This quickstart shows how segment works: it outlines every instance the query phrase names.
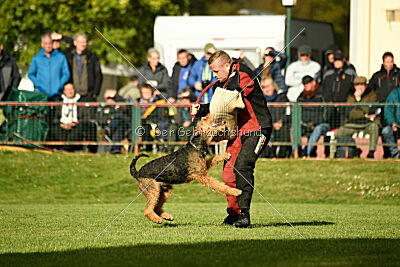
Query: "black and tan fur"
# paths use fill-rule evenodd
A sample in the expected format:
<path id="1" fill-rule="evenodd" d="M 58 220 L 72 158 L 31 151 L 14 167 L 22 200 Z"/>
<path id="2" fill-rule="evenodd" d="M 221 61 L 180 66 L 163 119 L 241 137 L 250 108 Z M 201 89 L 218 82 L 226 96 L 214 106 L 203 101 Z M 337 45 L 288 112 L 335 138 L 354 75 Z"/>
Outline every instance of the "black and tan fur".
<path id="1" fill-rule="evenodd" d="M 131 175 L 137 179 L 139 184 L 139 188 L 147 198 L 147 206 L 144 212 L 144 216 L 156 223 L 162 223 L 163 219 L 173 221 L 173 216 L 163 211 L 162 206 L 171 196 L 173 189 L 172 184 L 188 183 L 197 180 L 205 186 L 210 188 L 225 195 L 232 195 L 237 196 L 241 194 L 241 190 L 227 186 L 214 178 L 208 175 L 207 170 L 211 167 L 229 159 L 231 155 L 228 153 L 214 156 L 206 161 L 205 156 L 211 141 L 217 132 L 224 129 L 226 125 L 212 125 L 209 115 L 201 120 L 195 128 L 189 142 L 182 148 L 170 154 L 154 160 L 146 164 L 138 171 L 135 169 L 136 161 L 141 157 L 148 156 L 144 154 L 140 154 L 133 159 L 130 167 Z"/>

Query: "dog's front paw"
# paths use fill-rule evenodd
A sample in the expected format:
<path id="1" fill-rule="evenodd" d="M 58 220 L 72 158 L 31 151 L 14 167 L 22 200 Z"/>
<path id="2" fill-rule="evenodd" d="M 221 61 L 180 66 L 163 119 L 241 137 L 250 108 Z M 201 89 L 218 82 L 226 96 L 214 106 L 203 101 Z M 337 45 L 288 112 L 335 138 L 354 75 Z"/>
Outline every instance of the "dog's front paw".
<path id="1" fill-rule="evenodd" d="M 172 215 L 168 213 L 164 212 L 161 214 L 161 216 L 162 218 L 169 221 L 173 221 L 174 219 Z"/>
<path id="2" fill-rule="evenodd" d="M 242 194 L 242 190 L 237 189 L 233 188 L 232 188 L 231 192 L 233 196 L 238 196 Z"/>

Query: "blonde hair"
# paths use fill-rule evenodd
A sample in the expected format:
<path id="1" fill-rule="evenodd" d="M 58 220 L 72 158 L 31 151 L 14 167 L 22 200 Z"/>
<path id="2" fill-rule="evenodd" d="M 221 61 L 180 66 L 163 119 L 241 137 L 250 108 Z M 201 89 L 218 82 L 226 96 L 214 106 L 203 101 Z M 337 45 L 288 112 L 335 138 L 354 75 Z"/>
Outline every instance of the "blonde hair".
<path id="1" fill-rule="evenodd" d="M 224 65 L 226 63 L 232 64 L 232 60 L 231 58 L 225 51 L 219 50 L 217 51 L 211 55 L 211 56 L 208 60 L 208 64 L 210 65 L 215 61 L 218 59 L 223 60 Z"/>
<path id="2" fill-rule="evenodd" d="M 272 77 L 267 77 L 263 79 L 261 79 L 261 87 L 263 87 L 269 84 L 270 83 L 271 83 L 275 90 L 276 91 L 280 90 L 279 89 L 276 83 L 273 81 Z"/>

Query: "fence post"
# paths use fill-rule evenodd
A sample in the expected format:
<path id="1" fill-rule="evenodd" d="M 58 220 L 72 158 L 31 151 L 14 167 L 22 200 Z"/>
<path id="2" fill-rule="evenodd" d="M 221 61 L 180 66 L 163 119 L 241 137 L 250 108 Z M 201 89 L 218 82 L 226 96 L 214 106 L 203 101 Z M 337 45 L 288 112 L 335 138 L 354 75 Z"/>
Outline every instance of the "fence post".
<path id="1" fill-rule="evenodd" d="M 141 119 L 140 108 L 138 105 L 132 104 L 131 115 L 131 138 L 134 149 L 135 154 L 138 152 L 137 145 L 138 136 L 136 130 L 141 124 Z"/>
<path id="2" fill-rule="evenodd" d="M 301 107 L 298 103 L 294 103 L 293 107 L 292 124 L 293 141 L 294 153 L 294 158 L 297 158 L 298 156 L 298 147 L 301 143 Z"/>

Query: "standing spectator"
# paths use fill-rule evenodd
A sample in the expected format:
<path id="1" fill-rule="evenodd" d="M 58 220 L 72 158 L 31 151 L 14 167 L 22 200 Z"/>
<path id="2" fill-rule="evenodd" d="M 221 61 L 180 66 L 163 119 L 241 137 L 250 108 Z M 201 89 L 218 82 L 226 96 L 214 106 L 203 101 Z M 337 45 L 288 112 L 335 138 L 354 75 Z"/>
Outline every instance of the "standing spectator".
<path id="1" fill-rule="evenodd" d="M 336 52 L 334 55 L 334 70 L 328 70 L 326 74 L 327 74 L 321 85 L 321 88 L 324 100 L 327 102 L 346 102 L 349 95 L 353 89 L 353 81 L 356 76 L 355 71 L 349 68 L 345 67 L 344 62 L 344 55 L 340 52 Z M 344 107 L 329 107 L 327 110 L 327 116 L 328 122 L 332 128 L 336 128 L 343 124 L 345 114 L 344 113 Z"/>
<path id="2" fill-rule="evenodd" d="M 400 70 L 394 63 L 394 55 L 390 52 L 385 52 L 383 55 L 383 62 L 381 68 L 378 72 L 374 73 L 370 80 L 370 85 L 371 89 L 376 91 L 380 103 L 384 103 L 386 101 L 387 97 L 393 89 L 399 87 L 400 77 Z"/>
<path id="3" fill-rule="evenodd" d="M 3 45 L 4 44 L 0 43 L 0 101 L 4 101 L 7 100 L 8 95 L 12 87 L 13 88 L 18 88 L 21 78 L 17 64 L 15 59 L 3 50 Z"/>
<path id="4" fill-rule="evenodd" d="M 190 57 L 188 51 L 184 49 L 180 49 L 177 54 L 177 62 L 175 63 L 170 81 L 169 92 L 168 96 L 171 103 L 173 103 L 176 101 L 177 97 L 181 92 L 184 88 L 190 88 L 188 79 L 192 69 L 193 64 L 196 62 L 196 58 L 194 56 Z"/>
<path id="5" fill-rule="evenodd" d="M 370 134 L 369 149 L 368 158 L 374 158 L 374 153 L 376 149 L 378 139 L 380 123 L 379 117 L 376 116 L 375 109 L 368 106 L 356 106 L 351 109 L 348 117 L 346 119 L 344 125 L 334 132 L 335 139 L 345 136 L 352 136 L 356 132 L 361 130 L 365 131 Z M 378 100 L 376 92 L 367 87 L 367 81 L 365 77 L 358 77 L 354 79 L 354 93 L 348 96 L 347 103 L 355 104 L 358 103 L 377 103 Z M 332 154 L 336 151 L 331 151 Z"/>
<path id="6" fill-rule="evenodd" d="M 69 53 L 74 49 L 75 49 L 74 43 L 74 39 L 72 37 L 64 35 L 58 34 L 60 33 L 53 32 L 51 35 L 51 37 L 53 41 L 53 48 L 54 50 L 58 50 L 59 52 L 63 52 L 66 57 L 68 53 Z M 68 44 L 68 47 L 62 51 L 61 50 L 61 41 L 63 41 Z"/>
<path id="7" fill-rule="evenodd" d="M 400 119 L 400 106 L 392 106 L 386 105 L 384 111 L 384 117 L 386 122 L 386 126 L 382 129 L 383 142 L 391 145 L 389 148 L 391 156 L 395 158 L 400 158 L 400 154 L 397 145 L 397 141 L 400 137 L 399 131 Z M 389 104 L 400 104 L 400 87 L 399 87 L 391 91 L 391 92 L 387 98 L 386 103 Z"/>
<path id="8" fill-rule="evenodd" d="M 163 98 L 167 97 L 169 83 L 169 79 L 168 72 L 164 65 L 162 65 L 159 61 L 160 56 L 158 50 L 154 48 L 150 48 L 147 52 L 147 62 L 138 70 L 142 75 L 139 76 L 138 84 L 142 84 L 146 82 L 152 85 L 156 89 L 153 94 L 157 95 L 162 94 Z"/>
<path id="9" fill-rule="evenodd" d="M 331 44 L 327 49 L 324 54 L 325 54 L 325 64 L 322 70 L 322 77 L 325 77 L 325 73 L 329 70 L 335 68 L 333 67 L 334 57 L 334 53 L 339 50 L 337 46 L 335 44 Z"/>
<path id="10" fill-rule="evenodd" d="M 67 58 L 71 74 L 71 82 L 73 83 L 77 93 L 81 95 L 80 102 L 95 102 L 98 95 L 99 95 L 103 79 L 100 64 L 98 57 L 87 49 L 87 39 L 86 35 L 82 33 L 78 33 L 74 39 L 74 43 L 75 49 L 73 49 L 67 54 Z"/>
<path id="11" fill-rule="evenodd" d="M 207 43 L 204 47 L 204 56 L 194 64 L 191 72 L 189 78 L 189 85 L 195 89 L 195 96 L 198 97 L 203 89 L 211 83 L 217 80 L 213 75 L 213 74 L 208 63 L 208 60 L 211 56 L 216 50 L 215 46 L 211 43 Z M 213 93 L 211 87 L 203 96 L 200 102 L 203 103 L 210 103 Z"/>
<path id="12" fill-rule="evenodd" d="M 317 142 L 321 136 L 325 135 L 330 129 L 330 125 L 325 122 L 324 114 L 325 114 L 324 110 L 319 106 L 315 107 L 302 107 L 302 118 L 301 123 L 304 134 L 308 136 L 308 141 L 309 145 L 306 147 L 305 156 L 309 158 L 312 156 L 315 157 L 316 155 L 316 146 L 312 144 Z M 323 96 L 318 84 L 313 77 L 309 76 L 305 76 L 302 80 L 304 87 L 303 91 L 298 98 L 296 102 L 303 103 L 317 103 L 324 102 Z"/>
<path id="13" fill-rule="evenodd" d="M 273 47 L 267 47 L 264 53 L 264 63 L 259 66 L 255 71 L 255 73 L 259 79 L 259 80 L 263 80 L 269 76 L 271 76 L 273 80 L 279 88 L 279 93 L 285 92 L 286 93 L 288 89 L 285 83 L 285 80 L 282 74 L 281 70 L 285 67 L 287 59 L 286 54 L 275 51 Z M 280 60 L 276 62 L 275 57 L 279 56 Z"/>
<path id="14" fill-rule="evenodd" d="M 48 94 L 48 101 L 59 101 L 64 84 L 69 80 L 70 74 L 67 61 L 64 55 L 60 52 L 56 50 L 53 50 L 53 43 L 50 34 L 46 34 L 42 36 L 42 49 L 33 58 L 29 69 L 28 76 L 33 83 L 36 90 Z"/>
<path id="15" fill-rule="evenodd" d="M 133 75 L 130 77 L 130 81 L 121 88 L 119 89 L 118 94 L 126 100 L 129 101 L 133 101 L 139 98 L 140 98 L 140 92 L 138 86 L 138 77 L 137 75 Z"/>
<path id="16" fill-rule="evenodd" d="M 290 64 L 287 69 L 285 81 L 287 86 L 289 86 L 287 97 L 291 102 L 295 102 L 296 100 L 303 90 L 302 78 L 307 75 L 312 76 L 315 80 L 319 79 L 321 67 L 319 63 L 311 60 L 311 47 L 307 45 L 301 45 L 298 50 L 298 60 Z"/>
<path id="17" fill-rule="evenodd" d="M 244 51 L 243 51 L 239 49 L 234 49 L 239 53 L 240 53 L 238 58 L 237 59 L 233 57 L 232 58 L 233 60 L 238 62 L 242 64 L 242 65 L 246 65 L 253 73 L 255 69 L 256 69 L 252 63 L 245 55 Z"/>
<path id="18" fill-rule="evenodd" d="M 370 81 L 370 87 L 375 90 L 378 96 L 379 103 L 385 103 L 388 96 L 393 89 L 399 87 L 400 77 L 400 70 L 394 63 L 394 55 L 390 52 L 385 52 L 382 57 L 383 61 L 381 68 L 378 72 L 374 73 Z M 384 159 L 392 155 L 388 147 L 384 146 Z M 386 127 L 386 120 L 383 120 L 383 126 Z M 385 116 L 383 111 L 382 117 L 386 117 Z"/>
<path id="19" fill-rule="evenodd" d="M 357 77 L 357 74 L 355 68 L 351 63 L 347 62 L 344 54 L 339 50 L 333 54 L 333 65 L 332 63 L 333 68 L 328 69 L 324 74 L 323 76 L 323 80 L 328 76 L 333 74 L 333 73 L 339 69 L 344 73 L 351 76 L 356 77 Z M 343 62 L 338 62 L 341 61 Z"/>
<path id="20" fill-rule="evenodd" d="M 272 127 L 271 142 L 290 142 L 291 137 L 290 132 L 291 123 L 290 110 L 285 107 L 269 106 L 272 118 Z M 278 93 L 279 88 L 278 87 L 271 77 L 262 80 L 261 83 L 263 94 L 268 103 L 278 103 L 289 102 L 287 98 L 285 93 Z M 266 146 L 265 150 L 262 152 L 261 157 L 274 158 L 283 158 L 290 157 L 292 149 L 291 145 L 282 145 L 278 146 L 275 145 L 271 146 Z"/>

